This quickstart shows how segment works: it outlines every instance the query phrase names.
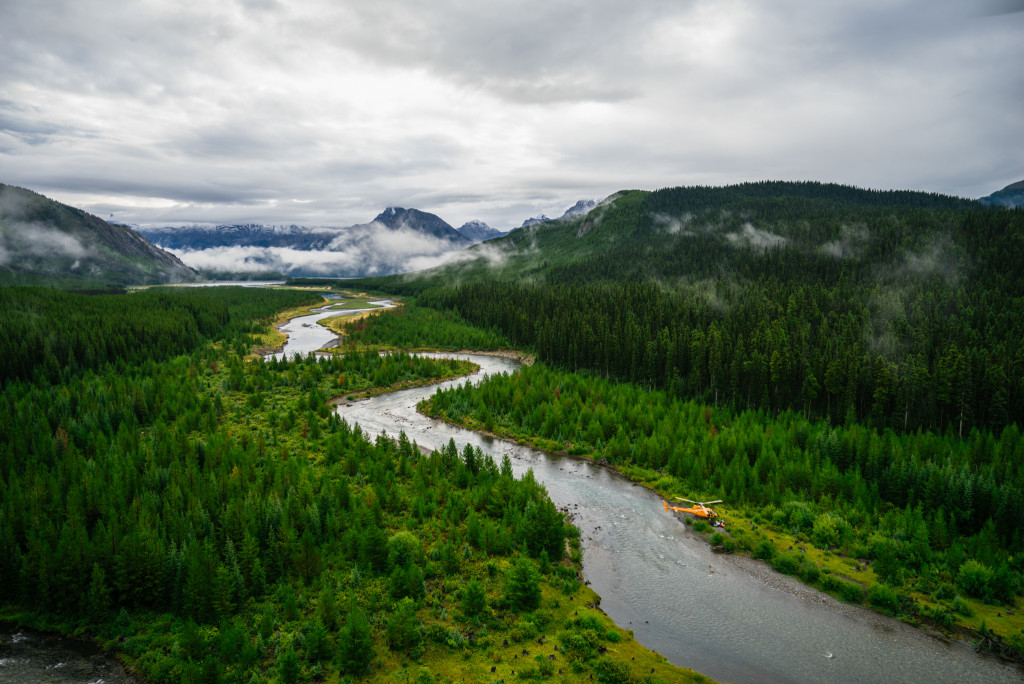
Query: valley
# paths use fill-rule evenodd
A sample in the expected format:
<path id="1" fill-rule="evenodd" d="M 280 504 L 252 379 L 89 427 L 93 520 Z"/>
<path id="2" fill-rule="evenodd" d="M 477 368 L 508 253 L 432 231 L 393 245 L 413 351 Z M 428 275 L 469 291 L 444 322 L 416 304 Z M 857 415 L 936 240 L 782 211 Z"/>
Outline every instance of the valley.
<path id="1" fill-rule="evenodd" d="M 3 425 L 0 571 L 14 579 L 0 596 L 0 619 L 93 640 L 124 659 L 130 671 L 151 681 L 381 680 L 397 673 L 422 680 L 731 681 L 1012 680 L 1024 641 L 1021 562 L 1022 360 L 1021 213 L 942 196 L 797 182 L 621 192 L 579 215 L 535 223 L 465 250 L 457 261 L 411 274 L 361 279 L 296 278 L 270 288 L 155 288 L 79 293 L 32 287 L 0 288 Z M 725 533 L 674 518 L 660 503 L 678 497 L 724 500 Z M 477 351 L 492 355 L 410 355 L 407 350 Z M 415 214 L 396 209 L 377 218 L 399 225 Z M 462 381 L 479 366 L 485 378 Z"/>

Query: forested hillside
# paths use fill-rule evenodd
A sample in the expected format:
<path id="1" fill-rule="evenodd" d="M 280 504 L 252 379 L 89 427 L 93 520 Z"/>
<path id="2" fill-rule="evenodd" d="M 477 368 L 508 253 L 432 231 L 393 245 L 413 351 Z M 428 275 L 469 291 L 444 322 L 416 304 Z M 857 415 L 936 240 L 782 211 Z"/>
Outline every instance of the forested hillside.
<path id="1" fill-rule="evenodd" d="M 723 188 L 679 188 L 619 193 L 582 218 L 517 231 L 478 250 L 476 261 L 404 277 L 365 282 L 506 335 L 515 346 L 534 351 L 544 366 L 437 396 L 422 409 L 448 420 L 549 449 L 604 459 L 662 494 L 727 500 L 727 514 L 743 526 L 712 543 L 745 550 L 835 594 L 916 620 L 994 630 L 1021 649 L 1024 637 L 1016 618 L 1024 555 L 1020 427 L 1024 403 L 1024 212 L 925 193 L 869 191 L 814 183 L 757 183 Z"/>
<path id="2" fill-rule="evenodd" d="M 191 282 L 199 281 L 199 275 L 173 255 L 155 246 L 129 227 L 110 223 L 76 208 L 59 203 L 29 190 L 0 183 L 0 284 L 57 284 L 75 287 L 92 287 Z"/>
<path id="3" fill-rule="evenodd" d="M 696 679 L 640 647 L 600 613 L 584 607 L 598 600 L 579 580 L 579 538 L 530 473 L 517 480 L 508 462 L 497 464 L 477 450 L 454 445 L 426 456 L 402 434 L 371 440 L 332 413 L 328 401 L 334 396 L 469 373 L 471 363 L 422 359 L 404 353 L 350 352 L 326 360 L 242 361 L 254 336 L 279 309 L 320 298 L 308 292 L 222 288 L 88 297 L 46 290 L 4 289 L 0 340 L 27 335 L 45 348 L 7 347 L 0 407 L 0 619 L 96 638 L 126 659 L 133 670 L 151 682 L 331 681 L 397 677 L 421 682 L 549 677 L 560 669 L 569 682 L 614 676 L 654 682 Z M 518 659 L 527 644 L 535 656 Z"/>
<path id="4" fill-rule="evenodd" d="M 539 359 L 574 370 L 585 369 L 719 404 L 776 411 L 789 409 L 843 423 L 862 421 L 877 429 L 949 431 L 965 437 L 975 428 L 1000 430 L 1024 413 L 1024 211 L 986 208 L 966 200 L 913 192 L 879 192 L 811 183 L 760 183 L 722 188 L 674 188 L 651 193 L 628 192 L 592 211 L 587 217 L 514 232 L 474 262 L 414 276 L 366 281 L 361 284 L 419 296 L 420 304 L 456 311 L 470 322 L 505 333 L 514 344 L 536 349 Z"/>

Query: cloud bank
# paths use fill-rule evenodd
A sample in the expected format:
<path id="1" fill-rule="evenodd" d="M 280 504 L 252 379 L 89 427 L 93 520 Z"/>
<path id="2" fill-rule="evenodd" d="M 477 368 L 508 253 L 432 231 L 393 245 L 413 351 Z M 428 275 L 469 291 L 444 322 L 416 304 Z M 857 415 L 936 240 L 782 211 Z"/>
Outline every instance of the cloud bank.
<path id="1" fill-rule="evenodd" d="M 497 0 L 480 6 L 455 0 L 362 2 L 242 0 L 195 4 L 161 0 L 127 5 L 113 0 L 6 1 L 0 31 L 0 180 L 30 188 L 102 216 L 130 223 L 255 223 L 349 225 L 390 205 L 411 206 L 438 214 L 454 225 L 478 218 L 499 229 L 517 226 L 524 216 L 556 215 L 581 197 L 604 197 L 619 189 L 776 179 L 833 181 L 875 188 L 907 188 L 978 197 L 1024 177 L 1020 113 L 1024 108 L 1022 80 L 1024 14 L 1018 0 L 996 0 L 962 5 L 915 0 L 889 2 L 708 0 L 656 1 Z"/>
<path id="2" fill-rule="evenodd" d="M 237 274 L 271 272 L 297 276 L 331 276 L 346 277 L 369 276 L 421 270 L 463 258 L 461 246 L 403 226 L 393 230 L 376 222 L 337 230 L 338 234 L 324 249 L 302 249 L 284 246 L 260 246 L 242 245 L 218 246 L 202 249 L 177 248 L 169 250 L 187 265 L 198 270 Z"/>

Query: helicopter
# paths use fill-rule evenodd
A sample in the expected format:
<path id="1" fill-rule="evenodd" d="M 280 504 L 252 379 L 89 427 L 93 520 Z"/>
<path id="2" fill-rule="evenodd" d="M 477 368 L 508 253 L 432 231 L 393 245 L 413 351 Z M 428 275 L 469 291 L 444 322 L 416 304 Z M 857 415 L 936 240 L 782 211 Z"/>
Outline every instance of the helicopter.
<path id="1" fill-rule="evenodd" d="M 663 500 L 666 512 L 670 510 L 679 512 L 688 513 L 697 517 L 710 520 L 719 517 L 717 513 L 708 506 L 724 502 L 722 500 L 718 500 L 706 502 L 699 502 L 679 497 L 675 497 L 680 500 L 694 505 L 690 507 L 683 507 L 669 506 L 667 502 Z"/>

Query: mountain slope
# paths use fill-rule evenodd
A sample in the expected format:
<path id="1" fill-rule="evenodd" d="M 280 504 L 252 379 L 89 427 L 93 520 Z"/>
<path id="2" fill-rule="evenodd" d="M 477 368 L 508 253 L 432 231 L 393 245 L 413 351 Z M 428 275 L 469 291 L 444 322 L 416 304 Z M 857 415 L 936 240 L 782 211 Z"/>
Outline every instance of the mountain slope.
<path id="1" fill-rule="evenodd" d="M 500 330 L 516 344 L 536 350 L 540 360 L 700 397 L 717 404 L 725 398 L 743 406 L 827 416 L 836 422 L 860 420 L 882 428 L 948 430 L 964 438 L 975 427 L 999 430 L 1024 415 L 1024 386 L 1019 341 L 1024 335 L 1024 212 L 990 208 L 969 200 L 917 192 L 883 192 L 815 183 L 753 183 L 722 188 L 671 188 L 655 192 L 625 191 L 605 201 L 584 217 L 532 226 L 466 251 L 462 262 L 399 278 L 348 284 L 416 295 L 420 304 L 455 311 L 475 325 Z"/>
<path id="2" fill-rule="evenodd" d="M 1011 184 L 1000 190 L 979 199 L 979 202 L 991 206 L 1001 206 L 1013 208 L 1024 207 L 1024 180 Z"/>
<path id="3" fill-rule="evenodd" d="M 985 210 L 978 202 L 934 194 L 908 191 L 874 191 L 832 184 L 777 182 L 762 182 L 723 187 L 680 187 L 654 191 L 621 191 L 601 202 L 584 215 L 529 225 L 488 243 L 486 252 L 472 247 L 466 253 L 467 259 L 406 281 L 408 287 L 431 285 L 453 277 L 460 280 L 521 279 L 542 280 L 551 283 L 573 283 L 656 280 L 676 284 L 724 276 L 759 279 L 762 269 L 784 262 L 800 263 L 800 268 L 787 274 L 810 283 L 819 277 L 831 280 L 844 270 L 856 270 L 859 278 L 875 269 L 905 270 L 913 267 L 922 273 L 954 275 L 955 271 L 943 270 L 956 255 L 951 253 L 950 213 Z"/>
<path id="4" fill-rule="evenodd" d="M 112 224 L 78 209 L 61 204 L 27 189 L 0 184 L 0 282 L 36 283 L 57 281 L 119 284 L 151 284 L 197 281 L 200 276 L 173 255 L 157 247 L 128 227 Z"/>

